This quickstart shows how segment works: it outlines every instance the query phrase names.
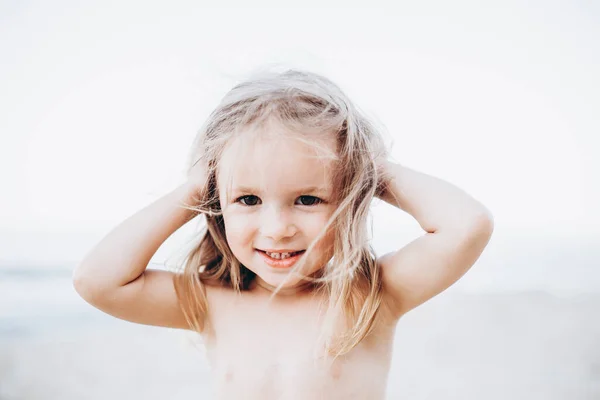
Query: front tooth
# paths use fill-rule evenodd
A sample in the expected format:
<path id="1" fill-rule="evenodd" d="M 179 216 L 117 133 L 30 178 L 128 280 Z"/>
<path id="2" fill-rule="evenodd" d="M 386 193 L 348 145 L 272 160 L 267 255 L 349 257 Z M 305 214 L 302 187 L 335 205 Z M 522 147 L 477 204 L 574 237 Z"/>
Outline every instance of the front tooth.
<path id="1" fill-rule="evenodd" d="M 292 253 L 285 252 L 287 253 L 267 253 L 269 256 L 275 259 L 282 259 L 287 258 L 292 255 L 290 254 Z"/>

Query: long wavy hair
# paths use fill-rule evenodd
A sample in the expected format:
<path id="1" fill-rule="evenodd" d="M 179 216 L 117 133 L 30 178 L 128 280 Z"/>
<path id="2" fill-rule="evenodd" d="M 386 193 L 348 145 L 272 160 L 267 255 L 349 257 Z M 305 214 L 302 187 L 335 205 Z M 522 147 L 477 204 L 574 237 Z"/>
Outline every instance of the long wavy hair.
<path id="1" fill-rule="evenodd" d="M 332 257 L 314 276 L 304 278 L 313 282 L 313 289 L 325 295 L 328 300 L 321 337 L 324 341 L 326 353 L 336 358 L 347 353 L 372 332 L 382 311 L 382 280 L 368 233 L 368 221 L 371 199 L 385 192 L 388 179 L 377 165 L 388 156 L 381 129 L 377 128 L 373 119 L 367 118 L 332 81 L 316 73 L 295 69 L 276 71 L 271 68 L 253 73 L 227 93 L 198 132 L 191 149 L 187 165 L 188 174 L 197 163 L 203 163 L 207 173 L 206 186 L 195 195 L 193 204 L 180 205 L 203 215 L 205 223 L 200 233 L 200 239 L 188 253 L 181 271 L 175 275 L 174 284 L 182 310 L 192 330 L 202 334 L 210 322 L 205 284 L 214 284 L 227 287 L 239 292 L 249 289 L 256 275 L 237 260 L 228 245 L 217 183 L 219 161 L 226 145 L 238 137 L 243 128 L 259 128 L 270 121 L 276 121 L 295 133 L 294 138 L 326 151 L 312 135 L 335 135 L 336 153 L 323 156 L 333 161 L 333 188 L 335 209 L 320 235 L 312 242 L 291 272 L 298 272 L 317 243 L 328 232 L 333 232 Z"/>

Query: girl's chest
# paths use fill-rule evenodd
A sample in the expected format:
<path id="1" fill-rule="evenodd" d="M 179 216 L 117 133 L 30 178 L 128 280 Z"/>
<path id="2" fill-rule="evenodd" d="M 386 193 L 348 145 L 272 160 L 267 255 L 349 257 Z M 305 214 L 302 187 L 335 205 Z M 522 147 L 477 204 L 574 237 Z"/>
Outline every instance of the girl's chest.
<path id="1" fill-rule="evenodd" d="M 392 349 L 384 346 L 367 346 L 362 342 L 349 353 L 334 360 L 330 358 L 323 359 L 318 351 L 318 326 L 314 324 L 298 325 L 291 323 L 283 326 L 277 324 L 265 325 L 263 329 L 240 327 L 232 333 L 220 335 L 218 340 L 207 343 L 207 355 L 212 368 L 213 385 L 219 399 L 273 399 L 284 400 L 307 399 L 382 399 L 386 389 Z"/>
<path id="2" fill-rule="evenodd" d="M 379 342 L 367 341 L 358 345 L 347 355 L 334 360 L 322 358 L 322 317 L 319 308 L 313 304 L 298 304 L 294 306 L 271 306 L 265 310 L 251 302 L 220 313 L 212 321 L 212 334 L 205 338 L 208 359 L 212 367 L 215 383 L 220 393 L 228 393 L 232 396 L 244 394 L 244 398 L 252 398 L 251 393 L 261 393 L 264 399 L 270 398 L 264 393 L 274 393 L 273 398 L 310 398 L 312 393 L 337 392 L 360 390 L 372 390 L 373 385 L 380 389 L 385 387 L 391 352 L 391 347 L 384 341 Z"/>
<path id="3" fill-rule="evenodd" d="M 249 298 L 246 302 L 225 303 L 220 311 L 211 318 L 212 330 L 210 337 L 206 338 L 207 351 L 214 368 L 243 368 L 250 367 L 259 373 L 276 369 L 279 375 L 289 369 L 299 370 L 298 368 L 312 361 L 317 350 L 322 319 L 317 305 L 308 303 L 286 304 L 265 304 Z"/>

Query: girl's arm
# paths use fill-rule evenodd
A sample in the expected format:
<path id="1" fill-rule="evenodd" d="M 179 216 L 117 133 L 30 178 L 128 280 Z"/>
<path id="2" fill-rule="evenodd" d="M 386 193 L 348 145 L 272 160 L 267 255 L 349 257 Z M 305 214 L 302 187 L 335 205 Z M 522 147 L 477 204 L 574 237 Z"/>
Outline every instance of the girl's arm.
<path id="1" fill-rule="evenodd" d="M 489 241 L 493 231 L 493 217 L 487 208 L 459 188 L 442 180 L 387 161 L 381 166 L 389 178 L 386 188 L 380 198 L 412 215 L 417 221 L 426 233 L 400 249 L 382 256 L 379 261 L 382 271 L 384 289 L 390 300 L 391 307 L 397 318 L 448 288 L 467 272 L 479 257 Z"/>
<path id="2" fill-rule="evenodd" d="M 180 328 L 189 328 L 179 306 L 173 283 L 174 272 L 160 270 L 146 269 L 151 258 L 166 239 L 194 216 L 194 212 L 178 206 L 182 202 L 192 204 L 192 195 L 197 187 L 187 182 L 144 208 L 128 218 L 116 227 L 89 252 L 73 272 L 73 284 L 75 289 L 82 298 L 95 307 L 118 318 L 142 324 Z"/>

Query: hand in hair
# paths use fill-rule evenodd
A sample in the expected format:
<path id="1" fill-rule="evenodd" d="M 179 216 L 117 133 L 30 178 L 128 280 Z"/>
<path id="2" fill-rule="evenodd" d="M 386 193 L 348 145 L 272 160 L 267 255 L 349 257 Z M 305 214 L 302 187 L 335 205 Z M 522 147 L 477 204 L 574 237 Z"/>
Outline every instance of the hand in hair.
<path id="1" fill-rule="evenodd" d="M 375 196 L 383 200 L 389 197 L 389 189 L 388 187 L 390 182 L 389 163 L 387 159 L 376 159 L 377 169 L 377 186 Z"/>
<path id="2" fill-rule="evenodd" d="M 188 168 L 187 175 L 187 185 L 193 190 L 197 192 L 203 190 L 206 186 L 208 175 L 208 167 L 203 159 L 199 158 Z"/>

